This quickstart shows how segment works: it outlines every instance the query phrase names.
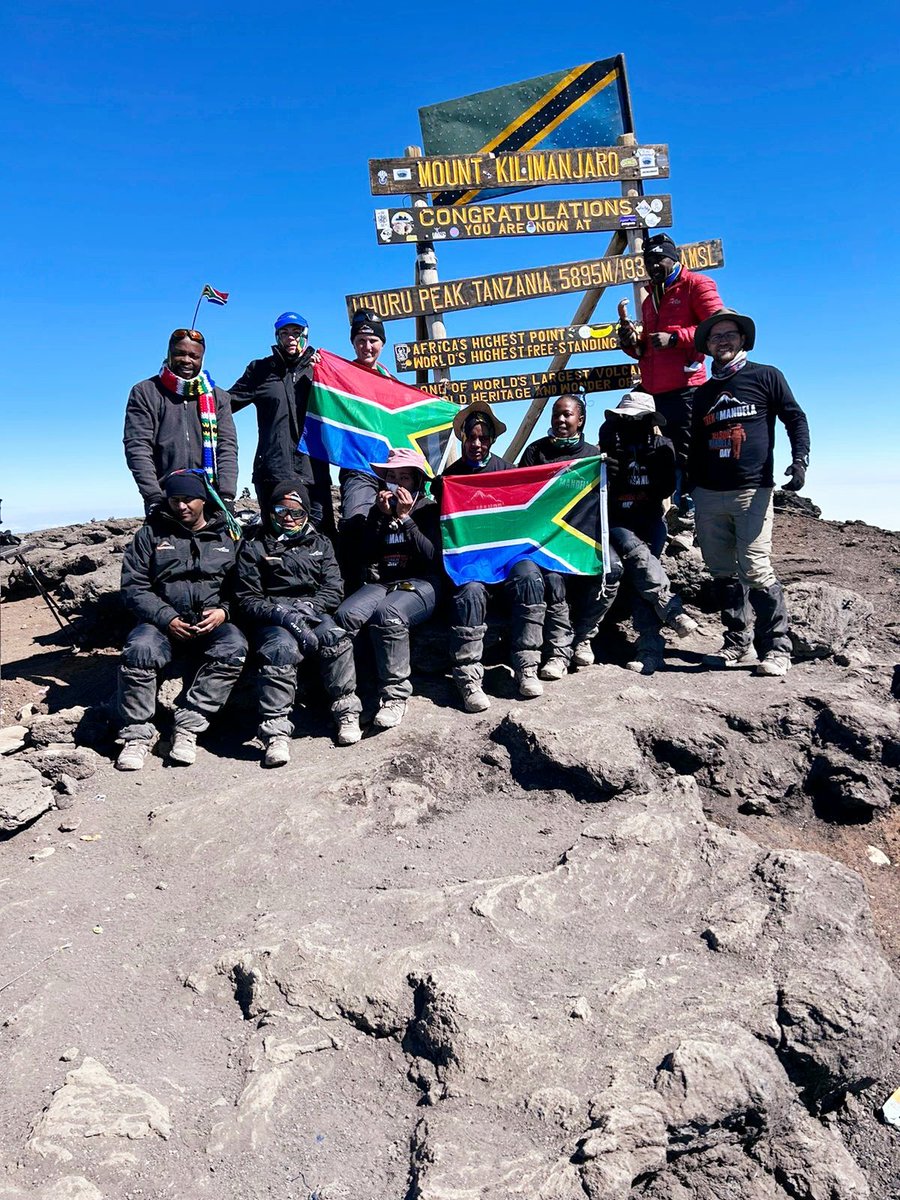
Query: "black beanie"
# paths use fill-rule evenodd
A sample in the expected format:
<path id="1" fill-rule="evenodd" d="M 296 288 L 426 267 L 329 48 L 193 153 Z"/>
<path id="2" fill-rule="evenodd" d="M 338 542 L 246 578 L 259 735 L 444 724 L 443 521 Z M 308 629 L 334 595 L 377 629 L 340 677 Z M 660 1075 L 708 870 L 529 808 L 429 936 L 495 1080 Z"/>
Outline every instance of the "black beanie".
<path id="1" fill-rule="evenodd" d="M 290 478 L 277 483 L 272 487 L 269 497 L 270 508 L 279 500 L 294 493 L 299 497 L 305 511 L 309 511 L 309 503 L 306 485 L 299 478 Z"/>
<path id="2" fill-rule="evenodd" d="M 680 254 L 674 241 L 667 234 L 657 234 L 645 240 L 643 250 L 643 256 L 662 256 L 670 258 L 680 263 Z"/>
<path id="3" fill-rule="evenodd" d="M 357 335 L 364 333 L 370 334 L 379 338 L 383 343 L 387 342 L 384 326 L 379 317 L 371 310 L 364 309 L 355 311 L 351 320 L 350 337 L 351 344 Z"/>
<path id="4" fill-rule="evenodd" d="M 180 470 L 171 473 L 164 481 L 164 489 L 167 498 L 178 497 L 207 499 L 208 495 L 203 475 L 187 470 Z"/>

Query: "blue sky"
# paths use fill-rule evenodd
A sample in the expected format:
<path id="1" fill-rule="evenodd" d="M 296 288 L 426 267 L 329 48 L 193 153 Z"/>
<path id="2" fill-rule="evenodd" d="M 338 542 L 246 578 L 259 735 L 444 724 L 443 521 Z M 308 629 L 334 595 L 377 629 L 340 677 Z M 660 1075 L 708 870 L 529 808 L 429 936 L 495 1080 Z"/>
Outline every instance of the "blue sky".
<path id="1" fill-rule="evenodd" d="M 268 352 L 274 315 L 296 307 L 310 320 L 313 343 L 344 353 L 348 347 L 344 294 L 411 283 L 413 251 L 375 243 L 366 162 L 418 143 L 417 107 L 621 52 L 626 54 L 639 139 L 670 144 L 672 175 L 655 190 L 672 192 L 677 240 L 723 237 L 727 266 L 715 275 L 725 302 L 754 316 L 758 329 L 756 359 L 780 365 L 810 418 L 813 449 L 807 492 L 829 516 L 900 528 L 897 375 L 888 357 L 896 336 L 892 203 L 898 202 L 897 133 L 900 20 L 886 4 L 762 3 L 747 9 L 676 3 L 604 10 L 593 4 L 439 5 L 376 8 L 283 6 L 59 3 L 9 5 L 0 23 L 6 49 L 0 69 L 0 148 L 6 169 L 0 200 L 0 254 L 6 279 L 0 310 L 7 365 L 0 472 L 4 524 L 18 529 L 140 511 L 138 496 L 121 454 L 122 415 L 129 386 L 157 371 L 170 329 L 188 322 L 203 283 L 232 293 L 227 309 L 205 305 L 198 323 L 208 338 L 207 369 L 226 388 L 250 359 Z M 441 279 L 579 259 L 601 254 L 608 234 L 440 245 Z M 449 315 L 450 335 L 568 324 L 578 298 L 570 296 Z M 238 416 L 243 484 L 249 484 L 256 425 L 251 411 Z M 594 432 L 614 394 L 590 399 L 589 430 Z M 602 300 L 596 319 L 612 319 L 621 289 Z M 412 322 L 392 322 L 388 337 L 412 341 Z M 546 196 L 609 194 L 608 188 L 546 192 Z M 499 364 L 470 374 L 507 373 L 519 365 Z M 505 405 L 503 417 L 514 428 L 522 409 Z M 779 473 L 790 461 L 783 436 L 777 459 Z"/>

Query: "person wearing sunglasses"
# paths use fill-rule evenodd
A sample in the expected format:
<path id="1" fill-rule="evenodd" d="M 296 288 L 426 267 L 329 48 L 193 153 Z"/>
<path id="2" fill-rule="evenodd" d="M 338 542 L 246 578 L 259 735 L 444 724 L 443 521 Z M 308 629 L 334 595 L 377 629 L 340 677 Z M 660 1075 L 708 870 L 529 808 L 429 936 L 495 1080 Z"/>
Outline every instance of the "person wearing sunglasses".
<path id="1" fill-rule="evenodd" d="M 264 747 L 264 766 L 281 767 L 290 761 L 290 743 L 295 729 L 292 719 L 299 665 L 309 657 L 316 658 L 337 730 L 336 741 L 341 746 L 357 743 L 361 736 L 352 643 L 349 634 L 331 619 L 343 596 L 343 584 L 331 542 L 312 525 L 304 483 L 293 477 L 274 484 L 266 503 L 264 524 L 248 527 L 238 555 L 236 592 L 238 607 L 249 628 L 258 671 L 259 737 Z"/>
<path id="2" fill-rule="evenodd" d="M 202 469 L 210 486 L 231 510 L 237 488 L 238 466 L 237 438 L 228 393 L 216 386 L 203 365 L 206 346 L 202 332 L 183 328 L 171 332 L 165 360 L 158 373 L 132 387 L 126 406 L 123 438 L 126 460 L 140 492 L 147 516 L 165 502 L 163 480 L 174 471 Z"/>
<path id="3" fill-rule="evenodd" d="M 771 563 L 773 512 L 775 427 L 776 417 L 787 429 L 792 455 L 785 491 L 798 491 L 804 486 L 809 460 L 810 440 L 808 423 L 783 374 L 775 367 L 748 360 L 757 334 L 752 318 L 724 307 L 698 325 L 695 336 L 696 350 L 712 355 L 711 377 L 694 395 L 689 471 L 696 507 L 696 535 L 705 563 L 713 578 L 725 630 L 722 650 L 706 657 L 709 665 L 726 668 L 756 666 L 756 675 L 783 676 L 790 669 L 792 648 L 785 597 Z"/>
<path id="4" fill-rule="evenodd" d="M 272 488 L 277 481 L 294 476 L 306 485 L 310 504 L 309 515 L 314 525 L 332 539 L 335 531 L 329 466 L 297 450 L 303 430 L 312 380 L 315 351 L 309 342 L 309 324 L 299 312 L 291 310 L 280 314 L 274 321 L 275 342 L 270 355 L 250 362 L 240 377 L 229 390 L 233 411 L 237 413 L 252 403 L 256 410 L 258 441 L 253 466 L 252 478 L 261 513 L 265 511 Z"/>

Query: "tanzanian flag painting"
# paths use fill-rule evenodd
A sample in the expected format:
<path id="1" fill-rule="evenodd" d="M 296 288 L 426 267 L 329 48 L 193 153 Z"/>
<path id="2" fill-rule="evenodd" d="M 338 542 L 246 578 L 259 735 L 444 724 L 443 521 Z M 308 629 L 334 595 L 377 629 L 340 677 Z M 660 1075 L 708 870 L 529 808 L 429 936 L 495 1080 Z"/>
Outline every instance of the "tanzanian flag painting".
<path id="1" fill-rule="evenodd" d="M 615 145 L 618 136 L 633 129 L 623 55 L 616 56 L 419 109 L 425 155 L 484 153 L 542 149 L 564 149 Z M 448 192 L 433 196 L 434 204 L 463 203 L 508 194 L 516 189 Z"/>
<path id="2" fill-rule="evenodd" d="M 385 375 L 370 371 L 321 349 L 314 368 L 305 426 L 298 448 L 302 452 L 344 468 L 371 472 L 371 463 L 384 463 L 391 448 L 412 448 L 424 454 L 433 475 L 439 470 L 449 440 L 458 406 Z"/>
<path id="3" fill-rule="evenodd" d="M 479 475 L 444 476 L 441 504 L 441 519 L 444 567 L 457 586 L 468 582 L 501 583 L 517 561 L 528 558 L 547 570 L 579 575 L 603 574 L 608 555 L 605 466 L 598 456 Z"/>

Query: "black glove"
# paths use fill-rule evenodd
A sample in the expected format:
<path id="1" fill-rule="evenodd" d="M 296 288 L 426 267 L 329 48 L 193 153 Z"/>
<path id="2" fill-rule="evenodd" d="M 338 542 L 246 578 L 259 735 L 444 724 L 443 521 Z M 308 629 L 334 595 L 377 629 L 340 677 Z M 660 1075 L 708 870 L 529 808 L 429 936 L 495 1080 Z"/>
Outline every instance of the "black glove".
<path id="1" fill-rule="evenodd" d="M 278 605 L 273 611 L 273 617 L 279 624 L 294 636 L 302 653 L 307 654 L 315 652 L 318 648 L 318 639 L 303 617 L 291 609 Z"/>
<path id="2" fill-rule="evenodd" d="M 144 500 L 145 519 L 149 519 L 155 512 L 165 505 L 165 497 L 159 496 Z"/>
<path id="3" fill-rule="evenodd" d="M 783 485 L 783 490 L 788 491 L 800 491 L 804 485 L 806 473 L 806 464 L 804 461 L 795 459 L 790 466 L 785 472 L 785 476 L 791 476 L 791 479 Z"/>
<path id="4" fill-rule="evenodd" d="M 317 622 L 319 618 L 312 603 L 306 600 L 297 599 L 289 601 L 289 608 L 291 612 L 313 623 Z"/>
<path id="5" fill-rule="evenodd" d="M 235 509 L 235 501 L 233 497 L 224 497 L 223 495 L 222 499 L 224 507 L 231 516 L 236 516 Z"/>
<path id="6" fill-rule="evenodd" d="M 618 457 L 607 453 L 606 456 L 607 482 L 610 483 L 618 476 L 620 469 L 620 461 Z"/>

